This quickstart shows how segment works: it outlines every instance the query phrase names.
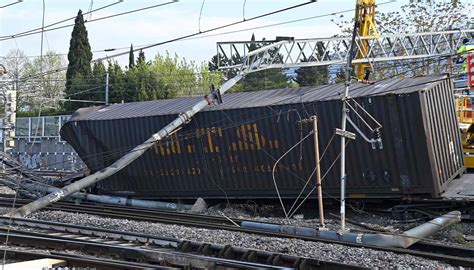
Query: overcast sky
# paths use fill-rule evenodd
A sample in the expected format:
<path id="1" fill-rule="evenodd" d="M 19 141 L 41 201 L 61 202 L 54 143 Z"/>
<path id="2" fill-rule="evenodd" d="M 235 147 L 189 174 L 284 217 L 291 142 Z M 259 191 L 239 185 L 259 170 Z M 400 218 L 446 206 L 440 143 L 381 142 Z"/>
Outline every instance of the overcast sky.
<path id="1" fill-rule="evenodd" d="M 202 0 L 180 0 L 179 2 L 135 13 L 86 24 L 90 43 L 93 51 L 115 48 L 128 48 L 132 42 L 135 47 L 159 42 L 199 31 L 198 20 L 202 4 Z M 253 32 L 258 39 L 264 38 L 272 39 L 276 36 L 293 36 L 297 38 L 326 37 L 341 33 L 338 27 L 330 20 L 341 14 L 273 27 L 176 42 L 150 49 L 145 52 L 149 58 L 157 53 L 168 51 L 198 62 L 209 60 L 216 52 L 216 41 L 248 40 Z M 355 0 L 320 0 L 315 3 L 299 8 L 210 33 L 215 34 L 239 29 L 243 29 L 353 9 L 355 5 Z M 0 9 L 0 36 L 8 36 L 35 28 L 41 27 L 42 11 L 42 0 L 25 0 L 21 3 Z M 202 9 L 201 31 L 243 19 L 243 0 L 206 0 Z M 92 10 L 115 2 L 117 0 L 46 0 L 45 25 L 76 15 L 79 8 L 87 13 L 92 3 Z M 268 12 L 305 2 L 307 0 L 246 0 L 245 17 L 248 18 Z M 10 49 L 19 48 L 29 56 L 40 55 L 40 34 L 30 36 L 0 41 L 0 55 L 4 56 Z M 88 20 L 167 2 L 154 0 L 124 0 L 123 2 L 84 17 Z M 44 51 L 53 50 L 60 53 L 67 53 L 72 27 L 44 33 Z M 377 2 L 381 11 L 398 10 L 405 1 L 401 0 L 391 3 L 382 0 Z M 105 52 L 94 52 L 94 58 L 105 56 Z M 2 6 L 17 0 L 0 0 Z M 128 58 L 124 57 L 118 59 L 123 64 L 127 64 Z M 354 12 L 350 11 L 342 14 L 347 17 L 352 17 Z M 72 19 L 61 25 L 73 23 Z M 108 54 L 121 52 L 117 50 Z"/>

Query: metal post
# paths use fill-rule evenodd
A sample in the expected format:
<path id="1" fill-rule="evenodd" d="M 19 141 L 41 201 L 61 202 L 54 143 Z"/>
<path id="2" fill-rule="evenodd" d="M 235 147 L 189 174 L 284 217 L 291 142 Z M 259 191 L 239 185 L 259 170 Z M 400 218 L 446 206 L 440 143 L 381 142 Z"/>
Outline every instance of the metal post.
<path id="1" fill-rule="evenodd" d="M 317 116 L 312 116 L 311 118 L 313 123 L 314 139 L 315 156 L 316 170 L 316 181 L 318 197 L 318 204 L 320 221 L 320 225 L 323 227 L 325 226 L 323 204 L 321 180 L 320 167 L 319 145 L 318 135 L 317 120 Z"/>
<path id="2" fill-rule="evenodd" d="M 2 129 L 3 143 L 3 151 L 6 152 L 6 129 L 5 125 L 6 119 L 6 103 L 7 99 L 6 94 L 6 90 L 4 90 L 2 89 L 4 99 L 5 109 L 5 118 L 3 121 Z M 6 69 L 1 63 L 0 66 L 0 79 L 4 76 L 3 75 L 7 73 Z M 1 79 L 0 82 L 2 85 L 0 85 L 0 90 L 3 86 L 3 84 Z"/>
<path id="3" fill-rule="evenodd" d="M 355 38 L 358 30 L 359 24 L 359 20 L 356 20 L 354 26 L 350 48 L 347 58 L 345 80 L 345 88 L 344 95 L 342 98 L 342 109 L 341 130 L 343 134 L 346 130 L 347 116 L 348 110 L 346 102 L 349 96 L 349 87 L 351 83 L 351 75 L 353 54 L 355 45 Z M 341 154 L 340 158 L 341 162 L 340 170 L 341 178 L 340 203 L 341 226 L 340 233 L 343 234 L 346 232 L 345 223 L 345 191 L 346 185 L 345 154 L 345 146 L 346 142 L 345 140 L 345 136 L 341 136 Z"/>
<path id="4" fill-rule="evenodd" d="M 7 83 L 3 92 L 4 96 L 5 115 L 3 121 L 3 151 L 6 153 L 11 150 L 14 145 L 13 136 L 14 138 L 14 127 L 16 120 L 16 105 L 18 82 L 18 77 L 10 84 L 13 86 L 9 87 Z"/>
<path id="5" fill-rule="evenodd" d="M 45 196 L 12 211 L 6 215 L 14 217 L 24 217 L 30 214 L 64 198 L 72 194 L 90 186 L 118 172 L 140 157 L 142 155 L 157 142 L 161 140 L 177 130 L 190 121 L 193 116 L 212 103 L 217 97 L 218 93 L 211 93 L 202 100 L 196 103 L 192 108 L 185 112 L 178 115 L 174 120 L 154 134 L 147 140 L 133 149 L 109 166 L 101 170 L 87 176 L 73 183 Z M 233 78 L 225 82 L 218 91 L 223 94 L 243 77 L 244 73 L 239 73 Z"/>
<path id="6" fill-rule="evenodd" d="M 345 160 L 345 137 L 341 135 L 341 157 L 340 155 L 341 163 L 340 171 L 341 177 L 340 202 L 341 227 L 341 233 L 344 233 L 346 229 L 345 228 L 345 187 L 346 183 Z M 346 130 L 347 115 L 347 111 L 345 99 L 343 99 L 342 117 L 341 126 L 341 130 L 344 131 Z M 346 84 L 345 92 L 345 96 L 349 95 L 348 94 L 349 88 L 349 84 Z"/>
<path id="7" fill-rule="evenodd" d="M 109 74 L 110 73 L 106 72 L 106 77 L 105 92 L 105 104 L 108 105 L 109 103 Z"/>

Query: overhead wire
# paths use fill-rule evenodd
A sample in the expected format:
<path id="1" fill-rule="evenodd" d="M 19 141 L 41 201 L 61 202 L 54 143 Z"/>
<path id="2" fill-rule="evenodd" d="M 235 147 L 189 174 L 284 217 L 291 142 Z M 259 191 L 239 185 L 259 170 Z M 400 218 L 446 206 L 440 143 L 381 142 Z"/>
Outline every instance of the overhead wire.
<path id="1" fill-rule="evenodd" d="M 47 28 L 76 18 L 76 16 L 75 16 L 64 19 L 61 20 L 45 26 L 44 27 L 36 28 L 25 31 L 19 33 L 2 36 L 0 36 L 0 39 L 7 38 L 14 38 L 18 35 L 26 34 L 29 33 L 37 31 L 41 31 L 42 28 Z M 90 13 L 105 9 L 106 8 L 113 6 L 122 2 L 123 2 L 123 0 L 119 0 L 111 4 L 106 5 L 96 9 L 90 11 L 85 13 L 83 13 L 83 15 L 90 14 Z"/>
<path id="2" fill-rule="evenodd" d="M 307 2 L 299 4 L 276 10 L 259 15 L 249 18 L 244 21 L 243 20 L 230 23 L 211 28 L 203 31 L 189 34 L 174 38 L 164 41 L 155 43 L 140 47 L 134 48 L 133 52 L 144 50 L 155 47 L 185 39 L 186 38 L 192 37 L 200 35 L 204 33 L 212 32 L 217 30 L 226 28 L 232 26 L 241 24 L 249 21 L 254 20 L 284 12 L 301 7 L 307 5 L 315 3 L 314 1 L 307 1 Z M 107 60 L 118 57 L 124 55 L 129 54 L 129 51 L 124 52 L 97 58 L 91 61 L 92 63 Z M 54 73 L 66 70 L 67 66 L 62 68 L 55 69 L 48 71 L 46 71 L 45 74 Z M 31 76 L 27 78 L 33 78 L 40 75 L 37 73 L 35 76 Z"/>
<path id="3" fill-rule="evenodd" d="M 337 12 L 329 13 L 321 15 L 312 16 L 304 18 L 292 20 L 287 21 L 278 23 L 268 24 L 260 26 L 250 27 L 252 28 L 241 29 L 224 32 L 213 34 L 196 37 L 192 37 L 184 39 L 185 40 L 191 40 L 195 39 L 206 38 L 216 36 L 232 34 L 242 32 L 267 28 L 278 26 L 300 22 L 310 20 L 321 18 L 335 15 L 343 13 L 352 12 L 356 10 L 354 7 L 353 9 L 349 9 Z M 393 1 L 389 1 L 378 4 L 379 7 L 381 5 L 393 3 Z"/>
<path id="4" fill-rule="evenodd" d="M 402 66 L 403 68 L 406 64 L 401 61 L 401 63 L 396 65 L 392 65 L 386 68 L 389 69 L 393 69 L 391 68 Z M 171 74 L 169 75 L 167 75 L 166 78 L 179 77 L 183 77 L 181 76 L 175 76 L 177 75 L 171 76 Z M 425 47 L 423 46 L 427 46 L 430 44 L 425 44 L 423 45 L 419 45 L 418 48 Z M 193 72 L 194 75 L 202 74 L 202 72 Z M 174 82 L 171 84 L 180 85 L 179 83 L 175 82 Z M 377 70 L 379 70 L 379 71 L 384 69 L 382 68 L 381 68 Z M 410 70 L 408 70 L 404 73 L 410 72 Z M 373 55 L 373 57 L 377 56 L 378 55 Z M 448 41 L 444 41 L 445 44 Z M 170 82 L 167 82 L 167 84 L 170 84 Z M 92 77 L 92 75 L 91 74 L 91 77 L 94 78 L 96 77 Z M 415 49 L 416 49 L 416 47 L 412 48 Z M 433 58 L 431 57 L 426 57 L 429 58 Z M 163 74 L 165 73 L 160 73 Z M 193 74 L 188 74 L 191 75 Z M 401 74 L 396 74 L 399 75 Z M 164 76 L 159 76 L 162 77 Z M 440 41 L 439 43 L 441 43 Z M 450 57 L 449 55 L 448 57 Z"/>
<path id="5" fill-rule="evenodd" d="M 428 82 L 423 82 L 418 84 L 410 85 L 410 87 L 417 86 L 417 85 L 420 86 L 425 84 Z M 387 92 L 399 89 L 403 89 L 403 87 L 397 87 L 399 88 L 386 89 Z M 430 82 L 435 82 L 445 80 L 445 78 L 440 78 L 442 79 L 430 80 Z M 183 133 L 185 134 L 183 134 L 179 136 L 189 137 L 189 134 Z M 295 96 L 290 96 L 286 99 L 293 99 L 294 97 Z M 307 93 L 304 93 L 300 95 L 300 98 L 304 95 Z M 284 98 L 283 100 L 279 100 L 279 102 L 284 102 L 285 100 Z M 216 121 L 216 123 L 212 123 L 210 124 L 215 124 L 220 121 Z M 359 87 L 364 87 L 367 85 L 363 85 Z M 357 90 L 357 88 L 355 89 L 351 89 L 353 90 Z M 194 132 L 189 132 L 192 133 Z M 381 81 L 383 81 L 382 79 Z M 335 96 L 337 96 L 336 94 Z"/>
<path id="6" fill-rule="evenodd" d="M 129 152 L 134 146 L 129 146 L 131 147 L 116 148 L 113 150 L 108 151 L 104 151 L 103 154 L 94 154 L 86 156 L 82 156 L 89 164 L 94 163 L 91 161 L 95 160 L 99 161 L 103 164 L 107 164 L 108 161 L 114 161 L 117 157 L 119 155 Z M 231 125 L 227 125 L 220 127 L 224 130 L 236 127 L 243 124 L 254 122 L 258 120 L 261 120 L 282 114 L 284 112 L 278 111 L 274 111 L 271 113 L 264 115 L 255 116 L 249 119 L 245 119 L 240 121 L 235 121 L 230 118 L 224 111 L 219 111 L 225 114 L 232 123 Z M 167 140 L 174 141 L 182 141 L 202 136 L 195 131 L 197 130 L 193 130 L 186 133 L 182 133 L 175 138 L 167 138 Z M 274 160 L 278 159 L 262 148 L 263 152 Z M 250 143 L 255 144 L 255 142 L 244 140 Z M 215 122 L 221 122 L 219 120 Z M 164 140 L 163 143 L 167 143 Z"/>
<path id="7" fill-rule="evenodd" d="M 205 0 L 202 0 L 202 3 L 201 8 L 199 13 L 198 24 L 198 30 L 200 34 L 201 32 L 201 18 L 205 2 Z"/>
<path id="8" fill-rule="evenodd" d="M 318 161 L 317 160 L 317 165 L 312 172 L 308 178 L 305 184 L 296 198 L 293 203 L 288 212 L 291 213 L 297 202 L 303 193 L 307 186 L 310 182 L 318 167 L 320 167 L 321 162 L 334 139 L 336 134 L 334 132 L 333 134 L 322 153 Z M 316 136 L 314 132 L 313 134 L 315 136 Z"/>
<path id="9" fill-rule="evenodd" d="M 8 224 L 5 242 L 5 246 L 8 247 L 9 241 L 10 229 L 11 231 L 13 217 L 11 216 Z M 16 200 L 17 198 L 20 185 L 20 183 L 18 180 L 17 185 L 15 191 L 15 195 L 12 204 L 12 209 L 15 209 L 16 204 Z M 43 33 L 41 36 L 41 40 L 40 65 L 40 71 L 42 74 L 43 61 L 42 63 L 43 45 Z M 44 30 L 45 10 L 45 0 L 42 0 L 42 30 Z M 4 251 L 2 263 L 2 268 L 3 270 L 6 262 L 6 254 L 7 249 L 4 250 Z M 38 117 L 40 116 L 41 112 L 41 105 L 40 103 L 40 108 Z M 4 149 L 5 153 L 8 150 Z M 30 152 L 32 149 L 31 147 Z"/>
<path id="10" fill-rule="evenodd" d="M 356 9 L 349 9 L 351 10 L 347 10 L 339 12 L 331 13 L 323 15 L 319 15 L 321 16 L 324 16 L 335 15 L 335 14 L 347 12 L 355 10 Z M 148 44 L 150 45 L 145 45 L 137 47 L 135 51 L 137 51 L 148 46 L 152 46 L 154 44 Z M 389 2 L 386 2 L 379 4 L 379 6 L 385 4 L 391 3 L 391 1 L 387 1 Z M 257 28 L 248 28 L 250 29 L 245 29 L 241 31 L 246 31 L 255 29 Z M 100 59 L 102 60 L 113 57 L 114 56 L 108 56 L 110 57 L 104 57 Z M 314 17 L 306 18 L 307 19 L 313 19 L 320 16 L 312 16 Z M 119 49 L 128 49 L 128 47 L 123 47 L 121 48 L 116 48 Z M 289 21 L 287 22 L 283 22 L 286 23 L 291 23 L 296 21 Z M 201 37 L 196 37 L 199 38 L 203 38 L 208 36 L 199 36 Z M 103 51 L 112 50 L 116 50 L 114 49 L 106 49 Z M 220 35 L 225 33 L 219 33 L 215 35 Z M 267 25 L 270 26 L 272 25 Z M 231 33 L 230 31 L 229 33 Z"/>
<path id="11" fill-rule="evenodd" d="M 295 148 L 308 138 L 314 132 L 310 131 L 309 133 L 291 147 L 277 159 L 273 166 L 272 171 L 272 176 L 273 184 L 277 194 L 277 196 L 281 205 L 283 211 L 285 215 L 286 220 L 288 221 L 288 215 L 282 199 L 279 190 L 278 185 L 275 178 L 275 171 L 278 164 L 283 158 Z"/>
<path id="12" fill-rule="evenodd" d="M 96 18 L 88 21 L 84 21 L 84 23 L 89 23 L 103 20 L 112 18 L 142 11 L 150 9 L 164 6 L 178 2 L 178 0 L 172 0 L 170 1 L 150 6 L 136 9 L 123 12 L 110 15 Z M 3 41 L 8 40 L 14 37 L 18 38 L 38 34 L 42 32 L 41 30 L 30 30 L 23 33 L 5 36 L 0 36 L 0 42 Z M 48 28 L 43 30 L 47 32 L 53 31 L 74 26 L 76 24 L 71 24 L 50 28 L 51 26 L 73 19 L 69 18 L 46 26 Z M 113 4 L 106 6 L 107 8 Z M 114 4 L 120 3 L 119 1 Z M 82 15 L 87 14 L 87 12 Z M 99 9 L 95 10 L 96 11 Z"/>
<path id="13" fill-rule="evenodd" d="M 182 40 L 191 40 L 211 37 L 214 36 L 224 35 L 254 30 L 265 28 L 278 26 L 288 24 L 309 20 L 335 15 L 343 13 L 352 12 L 356 10 L 355 8 L 353 9 L 349 9 L 337 12 L 329 13 L 321 15 L 313 16 L 300 19 L 287 21 L 279 23 L 263 25 L 244 29 L 235 30 L 227 32 L 223 32 L 214 34 L 188 38 Z M 91 52 L 108 52 L 118 50 L 129 50 L 130 46 L 123 46 L 125 47 L 109 48 L 98 50 L 94 50 Z M 147 46 L 154 45 L 152 44 L 144 44 L 142 45 L 137 45 L 136 48 L 139 49 Z M 379 6 L 392 3 L 394 1 L 389 1 L 378 4 Z M 67 55 L 67 53 L 62 53 L 58 55 Z M 29 57 L 38 57 L 36 56 L 26 56 Z M 6 37 L 10 37 L 8 36 L 4 36 L 0 38 Z"/>
<path id="14" fill-rule="evenodd" d="M 18 1 L 14 2 L 1 6 L 0 5 L 0 9 L 3 8 L 4 8 L 18 4 L 24 1 L 22 0 L 16 0 Z"/>

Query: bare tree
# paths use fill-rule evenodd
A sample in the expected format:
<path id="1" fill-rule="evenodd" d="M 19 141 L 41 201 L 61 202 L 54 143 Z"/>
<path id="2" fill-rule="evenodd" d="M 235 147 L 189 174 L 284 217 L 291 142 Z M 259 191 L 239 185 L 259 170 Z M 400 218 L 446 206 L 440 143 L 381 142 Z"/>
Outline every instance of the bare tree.
<path id="1" fill-rule="evenodd" d="M 431 32 L 470 28 L 473 21 L 473 6 L 468 1 L 454 0 L 410 0 L 408 3 L 401 6 L 400 11 L 376 12 L 376 24 L 379 34 L 385 35 L 410 33 L 415 32 Z M 446 70 L 447 62 L 445 57 L 440 59 L 410 60 L 404 60 L 389 62 L 373 63 L 374 71 L 371 75 L 372 79 L 379 79 L 396 76 L 410 76 L 427 75 L 441 72 Z M 352 24 L 341 16 L 334 20 L 339 26 L 343 33 L 349 33 Z M 447 46 L 450 44 L 444 43 L 438 43 L 438 46 Z M 413 48 L 420 51 L 423 48 Z M 426 44 L 427 47 L 432 44 Z"/>
<path id="2" fill-rule="evenodd" d="M 40 105 L 47 108 L 59 109 L 59 104 L 58 99 L 64 97 L 65 83 L 65 72 L 63 69 L 67 64 L 65 58 L 61 55 L 52 51 L 48 51 L 43 56 L 42 60 L 38 57 L 28 62 L 25 69 L 24 78 L 28 82 L 30 90 L 28 94 L 28 99 L 24 102 L 28 102 L 31 109 L 38 110 Z M 46 71 L 55 71 L 53 72 L 47 73 L 42 76 L 37 75 L 41 74 L 41 70 Z"/>
<path id="3" fill-rule="evenodd" d="M 17 110 L 22 111 L 36 111 L 40 108 L 59 109 L 58 98 L 64 97 L 65 79 L 65 71 L 61 71 L 67 64 L 64 57 L 52 51 L 46 52 L 41 61 L 40 57 L 30 58 L 22 51 L 17 48 L 8 52 L 6 56 L 0 58 L 0 62 L 4 65 L 8 73 L 4 77 L 5 82 L 2 85 L 2 95 L 7 88 L 17 89 Z M 55 71 L 41 76 L 41 70 L 46 71 Z"/>

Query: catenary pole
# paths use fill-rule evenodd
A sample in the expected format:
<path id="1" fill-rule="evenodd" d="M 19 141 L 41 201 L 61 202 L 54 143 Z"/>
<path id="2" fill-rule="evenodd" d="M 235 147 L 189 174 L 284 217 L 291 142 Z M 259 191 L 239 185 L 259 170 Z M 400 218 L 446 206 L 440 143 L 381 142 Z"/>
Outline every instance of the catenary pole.
<path id="1" fill-rule="evenodd" d="M 106 82 L 105 83 L 105 105 L 108 105 L 109 103 L 109 74 L 110 73 L 106 72 L 105 77 Z"/>
<path id="2" fill-rule="evenodd" d="M 6 214 L 6 216 L 19 217 L 24 217 L 72 194 L 90 186 L 118 172 L 137 159 L 156 143 L 177 130 L 183 125 L 189 122 L 193 116 L 207 106 L 213 103 L 214 100 L 218 99 L 219 94 L 223 94 L 234 85 L 244 76 L 241 72 L 238 75 L 224 83 L 218 91 L 208 95 L 202 100 L 197 103 L 189 110 L 180 114 L 177 118 L 154 134 L 147 140 L 134 148 L 129 152 L 109 166 L 69 185 L 53 192 L 30 203 L 12 211 Z"/>
<path id="3" fill-rule="evenodd" d="M 319 147 L 319 139 L 318 137 L 317 116 L 315 115 L 311 117 L 311 118 L 313 126 L 314 145 L 316 168 L 316 180 L 318 199 L 319 217 L 320 221 L 320 225 L 323 227 L 325 226 L 324 213 L 323 202 L 323 198 L 321 182 L 320 162 Z"/>
<path id="4" fill-rule="evenodd" d="M 341 127 L 342 133 L 346 131 L 347 118 L 347 114 L 349 110 L 346 105 L 346 101 L 349 97 L 349 90 L 351 82 L 352 65 L 352 61 L 354 54 L 355 40 L 359 25 L 359 21 L 356 19 L 354 26 L 349 53 L 347 54 L 347 58 L 345 78 L 345 88 L 344 95 L 342 98 L 342 108 Z M 340 201 L 340 208 L 341 224 L 340 233 L 342 234 L 346 232 L 345 223 L 345 199 L 346 177 L 346 169 L 345 158 L 346 150 L 345 152 L 346 137 L 342 134 L 341 137 L 341 143 L 340 170 L 341 178 Z"/>

